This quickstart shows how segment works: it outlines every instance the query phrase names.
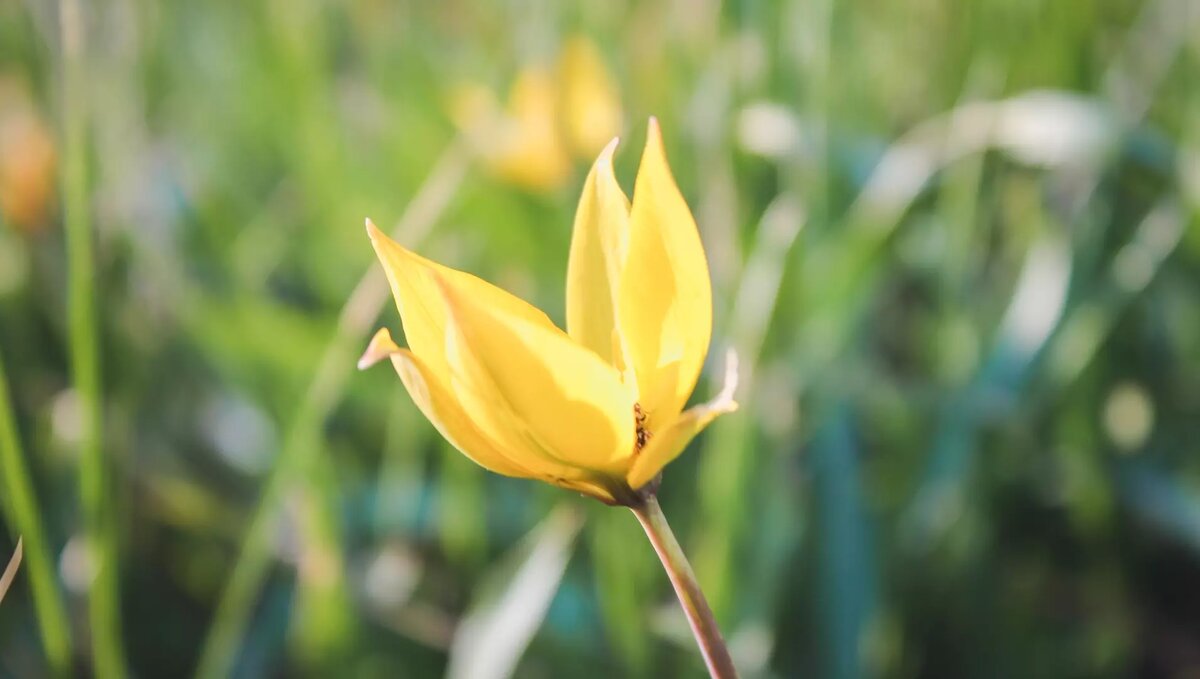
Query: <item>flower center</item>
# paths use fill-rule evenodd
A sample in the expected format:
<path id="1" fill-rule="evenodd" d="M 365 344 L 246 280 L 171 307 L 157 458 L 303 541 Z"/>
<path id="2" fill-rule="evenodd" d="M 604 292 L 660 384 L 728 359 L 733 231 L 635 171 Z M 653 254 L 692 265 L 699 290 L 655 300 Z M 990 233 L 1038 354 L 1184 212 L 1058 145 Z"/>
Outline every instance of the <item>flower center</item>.
<path id="1" fill-rule="evenodd" d="M 639 453 L 652 437 L 652 432 L 644 426 L 648 415 L 643 410 L 640 404 L 635 402 L 633 407 L 636 433 L 636 448 Z"/>

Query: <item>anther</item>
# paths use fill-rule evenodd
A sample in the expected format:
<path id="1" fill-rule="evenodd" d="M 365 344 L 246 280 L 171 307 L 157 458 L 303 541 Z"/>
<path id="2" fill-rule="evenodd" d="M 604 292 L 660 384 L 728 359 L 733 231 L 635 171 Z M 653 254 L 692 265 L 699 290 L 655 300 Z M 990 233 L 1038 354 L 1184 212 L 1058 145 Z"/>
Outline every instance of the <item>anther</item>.
<path id="1" fill-rule="evenodd" d="M 636 447 L 639 453 L 652 437 L 652 432 L 645 427 L 645 423 L 647 419 L 647 415 L 642 409 L 639 402 L 633 405 L 635 425 Z"/>

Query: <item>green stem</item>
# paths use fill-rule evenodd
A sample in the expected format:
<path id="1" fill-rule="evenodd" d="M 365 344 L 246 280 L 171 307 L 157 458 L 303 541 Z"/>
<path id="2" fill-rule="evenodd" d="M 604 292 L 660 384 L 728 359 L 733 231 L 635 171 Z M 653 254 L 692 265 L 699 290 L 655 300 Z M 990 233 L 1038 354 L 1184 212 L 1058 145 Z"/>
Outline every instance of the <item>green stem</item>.
<path id="1" fill-rule="evenodd" d="M 55 675 L 65 676 L 70 668 L 70 640 L 65 606 L 56 582 L 54 562 L 47 544 L 45 532 L 35 497 L 32 480 L 21 445 L 12 408 L 3 361 L 0 356 L 0 482 L 0 500 L 12 531 L 23 535 L 26 555 L 25 561 L 31 585 L 34 606 L 45 655 Z"/>
<path id="2" fill-rule="evenodd" d="M 715 679 L 736 679 L 737 673 L 714 617 L 689 563 L 670 527 L 655 496 L 650 496 L 642 502 L 629 507 L 638 519 L 645 531 L 671 581 L 691 628 L 711 677 Z"/>
<path id="3" fill-rule="evenodd" d="M 89 593 L 88 608 L 94 671 L 99 679 L 117 679 L 126 675 L 121 639 L 119 581 L 115 516 L 108 495 L 108 472 L 102 444 L 101 385 L 94 287 L 95 282 L 86 161 L 86 116 L 84 38 L 84 19 L 79 0 L 60 0 L 59 7 L 62 57 L 63 165 L 64 215 L 68 265 L 68 293 L 70 350 L 73 378 L 81 409 L 79 487 L 85 538 L 94 573 Z"/>

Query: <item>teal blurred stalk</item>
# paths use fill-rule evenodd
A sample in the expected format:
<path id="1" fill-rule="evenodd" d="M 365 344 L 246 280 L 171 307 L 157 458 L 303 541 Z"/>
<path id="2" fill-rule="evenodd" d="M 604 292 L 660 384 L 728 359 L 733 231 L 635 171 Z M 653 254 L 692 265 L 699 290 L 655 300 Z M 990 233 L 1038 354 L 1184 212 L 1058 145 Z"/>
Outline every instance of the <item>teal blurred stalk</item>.
<path id="1" fill-rule="evenodd" d="M 45 656 L 55 675 L 65 676 L 70 668 L 71 646 L 65 607 L 61 594 L 56 584 L 54 562 L 47 546 L 47 538 L 38 508 L 33 485 L 19 437 L 11 401 L 3 360 L 0 356 L 0 489 L 0 503 L 11 530 L 24 536 L 26 557 L 25 561 L 31 584 L 34 605 Z"/>
<path id="2" fill-rule="evenodd" d="M 823 676 L 833 679 L 851 679 L 865 675 L 863 651 L 870 624 L 877 608 L 875 564 L 870 526 L 864 508 L 864 499 L 860 481 L 859 448 L 850 405 L 844 401 L 833 405 L 827 420 L 815 434 L 808 461 L 813 475 L 813 495 L 816 538 L 817 582 L 815 592 L 822 639 L 818 647 Z"/>
<path id="3" fill-rule="evenodd" d="M 79 487 L 87 550 L 94 576 L 89 592 L 89 620 L 94 672 L 99 679 L 118 679 L 126 675 L 121 629 L 117 530 L 103 445 L 101 380 L 94 289 L 95 282 L 86 161 L 86 113 L 83 88 L 86 81 L 84 49 L 84 18 L 78 0 L 61 0 L 59 4 L 62 55 L 63 181 L 68 273 L 68 295 L 71 365 L 81 411 Z"/>

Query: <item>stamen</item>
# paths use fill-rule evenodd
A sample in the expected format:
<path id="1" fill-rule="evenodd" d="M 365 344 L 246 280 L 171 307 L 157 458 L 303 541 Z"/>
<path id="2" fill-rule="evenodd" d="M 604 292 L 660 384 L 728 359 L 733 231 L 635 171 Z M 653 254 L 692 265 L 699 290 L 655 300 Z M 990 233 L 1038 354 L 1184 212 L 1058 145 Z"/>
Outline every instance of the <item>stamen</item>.
<path id="1" fill-rule="evenodd" d="M 639 402 L 633 405 L 636 435 L 636 448 L 639 453 L 652 437 L 653 433 L 644 426 L 647 419 L 647 415 L 642 409 Z"/>

